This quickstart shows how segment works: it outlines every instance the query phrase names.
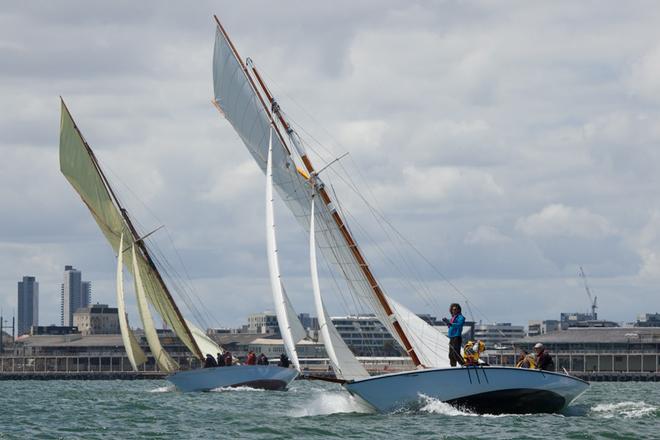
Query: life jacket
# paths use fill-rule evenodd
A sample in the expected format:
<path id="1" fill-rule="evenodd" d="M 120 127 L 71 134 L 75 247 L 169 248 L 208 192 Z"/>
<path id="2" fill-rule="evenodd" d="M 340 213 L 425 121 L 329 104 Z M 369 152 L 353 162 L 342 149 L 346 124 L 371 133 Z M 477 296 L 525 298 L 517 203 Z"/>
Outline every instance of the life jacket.
<path id="1" fill-rule="evenodd" d="M 480 354 L 485 350 L 485 344 L 479 340 L 475 342 L 468 341 L 463 350 L 463 356 L 466 365 L 479 365 Z"/>
<path id="2" fill-rule="evenodd" d="M 522 359 L 516 363 L 515 367 L 520 368 L 524 368 L 535 369 L 536 367 L 536 363 L 533 356 L 532 356 L 528 354 Z"/>

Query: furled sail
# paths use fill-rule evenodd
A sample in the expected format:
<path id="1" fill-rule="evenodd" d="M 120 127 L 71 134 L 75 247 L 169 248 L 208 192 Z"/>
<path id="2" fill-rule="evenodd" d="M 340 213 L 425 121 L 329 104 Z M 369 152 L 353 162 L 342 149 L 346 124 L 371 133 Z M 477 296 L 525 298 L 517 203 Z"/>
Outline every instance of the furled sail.
<path id="1" fill-rule="evenodd" d="M 294 321 L 299 321 L 297 317 L 284 293 L 280 274 L 275 233 L 275 226 L 274 217 L 272 179 L 271 167 L 272 135 L 269 145 L 269 152 L 267 161 L 266 198 L 266 220 L 268 261 L 271 286 L 279 328 L 287 354 L 295 368 L 300 370 L 299 362 L 292 330 Z"/>
<path id="2" fill-rule="evenodd" d="M 448 356 L 449 348 L 449 339 L 446 334 L 446 328 L 444 332 L 437 327 L 430 325 L 414 313 L 390 297 L 387 298 L 401 324 L 409 337 L 412 344 L 423 365 L 427 367 L 446 368 L 450 367 Z"/>
<path id="3" fill-rule="evenodd" d="M 370 377 L 367 371 L 352 353 L 339 334 L 331 320 L 324 305 L 321 295 L 316 256 L 316 249 L 314 213 L 314 199 L 312 199 L 310 222 L 310 269 L 315 305 L 322 339 L 332 367 L 338 379 L 351 380 Z"/>
<path id="4" fill-rule="evenodd" d="M 118 315 L 122 340 L 130 363 L 134 371 L 138 371 L 138 366 L 146 362 L 147 358 L 144 352 L 141 348 L 137 339 L 129 326 L 125 306 L 123 284 L 123 253 L 119 252 L 117 259 L 116 288 L 118 309 Z M 123 234 L 120 234 L 119 248 L 123 248 Z"/>
<path id="5" fill-rule="evenodd" d="M 178 365 L 163 348 L 160 342 L 149 307 L 146 297 L 139 266 L 137 262 L 138 260 L 136 254 L 135 245 L 132 245 L 133 275 L 138 308 L 147 341 L 152 355 L 156 361 L 161 371 L 168 372 L 172 372 L 178 369 Z"/>
<path id="6" fill-rule="evenodd" d="M 127 262 L 127 267 L 130 272 L 134 272 L 130 248 L 122 249 L 119 245 L 121 236 L 130 237 L 135 243 L 140 239 L 118 202 L 105 178 L 91 149 L 87 144 L 77 127 L 63 101 L 61 105 L 60 148 L 60 165 L 61 171 L 83 200 L 106 238 L 116 253 L 123 252 L 123 257 Z M 181 314 L 149 256 L 145 245 L 142 241 L 138 246 L 137 265 L 141 272 L 147 298 L 157 311 L 194 355 L 203 360 L 203 356 Z"/>

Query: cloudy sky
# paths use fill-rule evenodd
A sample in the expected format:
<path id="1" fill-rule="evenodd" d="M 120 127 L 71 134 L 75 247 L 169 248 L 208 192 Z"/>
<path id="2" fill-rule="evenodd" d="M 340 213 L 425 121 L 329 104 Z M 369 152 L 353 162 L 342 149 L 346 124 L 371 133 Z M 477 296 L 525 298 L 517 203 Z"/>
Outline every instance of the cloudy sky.
<path id="1" fill-rule="evenodd" d="M 226 120 L 212 106 L 211 58 L 215 28 L 211 14 L 217 13 L 243 56 L 253 58 L 289 115 L 304 128 L 303 137 L 321 141 L 310 153 L 317 164 L 350 151 L 340 165 L 360 183 L 366 197 L 438 270 L 418 262 L 428 292 L 425 298 L 415 294 L 386 261 L 393 251 L 356 195 L 337 184 L 337 192 L 355 218 L 353 229 L 387 291 L 417 312 L 444 313 L 446 303 L 464 299 L 441 278 L 443 274 L 478 307 L 477 320 L 526 324 L 528 319 L 557 319 L 561 311 L 588 311 L 588 301 L 577 272 L 582 264 L 599 303 L 600 318 L 631 322 L 639 312 L 660 312 L 660 10 L 655 2 L 481 2 L 477 1 L 341 2 L 195 2 L 166 4 L 159 2 L 6 2 L 0 8 L 0 303 L 6 317 L 16 308 L 16 282 L 24 275 L 36 275 L 40 284 L 40 324 L 59 323 L 59 288 L 65 263 L 75 265 L 94 286 L 94 301 L 114 304 L 114 256 L 82 202 L 60 173 L 58 161 L 59 97 L 63 97 L 126 205 L 146 231 L 165 224 L 157 239 L 179 272 L 188 275 L 196 293 L 214 318 L 210 325 L 239 325 L 249 313 L 271 308 L 265 250 L 263 176 Z M 300 311 L 312 311 L 305 236 L 282 205 L 278 217 L 283 270 L 290 295 Z M 334 294 L 325 276 L 331 314 L 348 313 Z"/>

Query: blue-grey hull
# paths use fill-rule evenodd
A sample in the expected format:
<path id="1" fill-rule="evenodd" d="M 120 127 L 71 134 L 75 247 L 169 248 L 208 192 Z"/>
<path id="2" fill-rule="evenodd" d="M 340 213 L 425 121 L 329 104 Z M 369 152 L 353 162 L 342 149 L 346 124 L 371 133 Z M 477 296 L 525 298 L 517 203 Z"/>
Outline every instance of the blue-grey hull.
<path id="1" fill-rule="evenodd" d="M 507 367 L 466 367 L 464 368 L 428 369 L 382 375 L 347 383 L 345 386 L 351 393 L 360 397 L 380 412 L 388 412 L 417 405 L 425 395 L 475 412 L 496 414 L 507 413 L 531 413 L 560 411 L 573 401 L 588 388 L 589 383 L 568 375 L 551 372 Z"/>
<path id="2" fill-rule="evenodd" d="M 239 365 L 239 366 L 204 368 L 179 372 L 169 376 L 166 378 L 180 390 L 185 392 L 198 391 L 207 391 L 218 388 L 243 386 L 260 389 L 275 390 L 285 390 L 290 383 L 298 376 L 297 370 L 290 368 L 284 368 L 275 366 Z"/>

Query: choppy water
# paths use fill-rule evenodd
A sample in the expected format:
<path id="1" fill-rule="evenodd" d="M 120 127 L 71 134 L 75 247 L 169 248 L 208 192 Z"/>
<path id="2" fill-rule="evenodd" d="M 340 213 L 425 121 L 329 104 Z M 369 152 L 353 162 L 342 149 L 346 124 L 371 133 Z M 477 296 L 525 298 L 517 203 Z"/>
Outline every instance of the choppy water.
<path id="1" fill-rule="evenodd" d="M 51 438 L 77 439 L 136 438 L 171 439 L 248 438 L 262 439 L 285 438 L 416 438 L 473 438 L 510 439 L 562 438 L 577 439 L 660 438 L 660 383 L 595 383 L 565 414 L 543 415 L 479 416 L 463 412 L 433 399 L 426 399 L 418 410 L 391 414 L 377 414 L 370 411 L 337 385 L 296 380 L 288 392 L 262 391 L 244 389 L 185 394 L 175 391 L 166 381 L 0 381 L 0 439 Z"/>

